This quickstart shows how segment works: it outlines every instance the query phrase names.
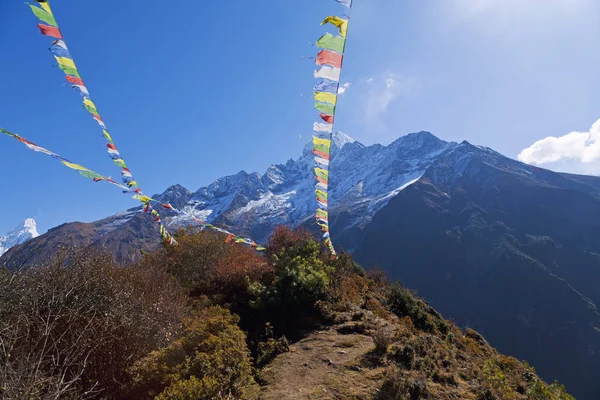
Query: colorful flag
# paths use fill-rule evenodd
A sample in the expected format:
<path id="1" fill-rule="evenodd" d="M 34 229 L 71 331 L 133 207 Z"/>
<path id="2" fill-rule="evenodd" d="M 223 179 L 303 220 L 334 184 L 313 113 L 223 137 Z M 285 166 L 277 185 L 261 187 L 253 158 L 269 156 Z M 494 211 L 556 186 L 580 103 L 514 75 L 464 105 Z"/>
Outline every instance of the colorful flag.
<path id="1" fill-rule="evenodd" d="M 316 132 L 332 133 L 332 128 L 334 127 L 330 124 L 324 123 L 319 123 L 315 122 L 313 125 L 313 131 Z"/>
<path id="2" fill-rule="evenodd" d="M 335 106 L 337 102 L 337 96 L 338 95 L 327 92 L 314 92 L 314 99 L 319 102 L 331 104 Z"/>
<path id="3" fill-rule="evenodd" d="M 44 9 L 38 7 L 34 5 L 30 5 L 31 8 L 34 14 L 42 21 L 54 27 L 58 27 L 55 19 L 52 14 Z"/>
<path id="4" fill-rule="evenodd" d="M 329 165 L 329 160 L 325 159 L 326 158 L 318 157 L 319 156 L 315 157 L 315 162 L 320 165 L 325 167 L 326 169 Z"/>
<path id="5" fill-rule="evenodd" d="M 334 52 L 329 50 L 322 50 L 317 54 L 316 64 L 320 65 L 324 65 L 326 64 L 336 68 L 342 68 L 343 55 Z"/>
<path id="6" fill-rule="evenodd" d="M 338 28 L 341 36 L 345 38 L 347 35 L 348 27 L 348 23 L 349 21 L 336 16 L 329 16 L 324 19 L 324 21 L 320 24 L 322 25 L 326 25 L 324 24 L 330 23 Z"/>
<path id="7" fill-rule="evenodd" d="M 320 113 L 319 116 L 320 114 L 321 119 L 328 123 L 333 124 L 334 122 L 334 116 L 329 114 Z"/>
<path id="8" fill-rule="evenodd" d="M 51 53 L 56 57 L 63 58 L 72 58 L 69 51 L 65 48 L 67 47 L 60 46 L 57 44 L 53 44 L 50 48 Z"/>
<path id="9" fill-rule="evenodd" d="M 321 78 L 330 80 L 336 82 L 338 82 L 340 78 L 341 73 L 341 69 L 339 68 L 335 68 L 327 66 L 323 66 L 317 70 L 315 70 L 314 74 L 314 78 Z"/>
<path id="10" fill-rule="evenodd" d="M 80 77 L 76 77 L 67 75 L 66 77 L 67 81 L 71 83 L 76 85 L 80 85 L 83 86 L 83 82 L 81 78 Z"/>
<path id="11" fill-rule="evenodd" d="M 40 24 L 38 24 L 38 28 L 39 28 L 41 33 L 44 35 L 57 38 L 57 39 L 61 39 L 63 38 L 58 28 L 46 25 Z"/>
<path id="12" fill-rule="evenodd" d="M 62 65 L 73 69 L 77 69 L 76 68 L 74 61 L 72 59 L 64 57 L 59 57 L 55 56 L 55 58 L 57 61 L 59 65 Z"/>
<path id="13" fill-rule="evenodd" d="M 345 38 L 341 36 L 336 36 L 329 34 L 331 33 L 327 33 L 317 40 L 316 44 L 319 48 L 332 50 L 342 54 L 344 53 L 345 45 Z"/>
<path id="14" fill-rule="evenodd" d="M 338 83 L 325 80 L 320 82 L 314 86 L 314 91 L 328 92 L 330 93 L 337 94 L 339 85 Z"/>
<path id="15" fill-rule="evenodd" d="M 59 68 L 67 75 L 73 76 L 77 78 L 80 78 L 79 72 L 75 68 L 71 67 L 61 64 L 59 64 Z"/>
<path id="16" fill-rule="evenodd" d="M 330 104 L 317 102 L 315 104 L 315 109 L 325 114 L 329 114 L 333 115 L 335 112 L 335 106 Z"/>

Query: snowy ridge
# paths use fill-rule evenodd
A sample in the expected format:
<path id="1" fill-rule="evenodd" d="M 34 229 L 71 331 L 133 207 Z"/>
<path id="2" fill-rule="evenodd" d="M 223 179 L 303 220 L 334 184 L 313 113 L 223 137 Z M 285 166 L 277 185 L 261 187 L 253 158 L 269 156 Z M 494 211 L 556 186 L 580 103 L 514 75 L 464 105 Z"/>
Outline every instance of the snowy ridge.
<path id="1" fill-rule="evenodd" d="M 169 202 L 210 223 L 228 228 L 241 235 L 247 235 L 262 243 L 274 227 L 281 224 L 298 225 L 311 219 L 316 209 L 314 193 L 313 160 L 311 145 L 307 143 L 298 159 L 270 166 L 264 174 L 242 172 L 221 178 L 195 192 L 191 192 L 179 185 L 173 186 L 157 197 L 162 201 Z M 442 141 L 426 131 L 403 136 L 388 146 L 377 145 L 365 146 L 344 133 L 334 133 L 332 143 L 332 159 L 330 167 L 330 213 L 333 215 L 340 211 L 349 212 L 350 222 L 343 229 L 364 225 L 395 196 L 406 187 L 419 179 L 433 162 L 459 145 Z M 195 225 L 186 215 L 170 215 L 163 218 L 170 228 Z"/>
<path id="2" fill-rule="evenodd" d="M 0 237 L 0 256 L 10 249 L 12 247 L 25 242 L 28 240 L 39 236 L 37 229 L 35 219 L 27 218 L 10 232 L 5 236 Z"/>

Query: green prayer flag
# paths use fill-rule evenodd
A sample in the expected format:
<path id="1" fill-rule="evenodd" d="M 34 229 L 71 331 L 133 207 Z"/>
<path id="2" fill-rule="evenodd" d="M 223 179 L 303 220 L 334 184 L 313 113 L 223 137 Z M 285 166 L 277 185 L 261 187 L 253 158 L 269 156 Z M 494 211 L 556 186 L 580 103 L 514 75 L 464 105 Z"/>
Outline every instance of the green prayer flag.
<path id="1" fill-rule="evenodd" d="M 86 104 L 83 104 L 84 108 L 86 108 L 86 110 L 92 114 L 97 115 L 99 115 L 98 111 L 93 107 L 90 106 Z"/>
<path id="2" fill-rule="evenodd" d="M 315 104 L 315 108 L 325 114 L 332 115 L 336 114 L 335 113 L 335 105 L 325 103 L 317 102 Z"/>
<path id="3" fill-rule="evenodd" d="M 329 154 L 330 152 L 330 148 L 326 146 L 322 145 L 317 145 L 316 143 L 313 147 L 315 151 L 316 150 L 319 151 L 323 153 Z"/>
<path id="4" fill-rule="evenodd" d="M 328 171 L 319 168 L 315 168 L 314 171 L 315 171 L 315 175 L 319 177 L 320 178 L 327 180 L 328 178 Z"/>
<path id="5" fill-rule="evenodd" d="M 80 76 L 77 70 L 77 69 L 63 65 L 64 64 L 58 64 L 59 68 L 65 72 L 65 74 L 74 76 L 78 78 L 80 78 Z"/>
<path id="6" fill-rule="evenodd" d="M 341 36 L 334 36 L 329 33 L 325 33 L 316 43 L 319 48 L 332 50 L 342 54 L 344 53 L 345 45 L 345 38 Z"/>
<path id="7" fill-rule="evenodd" d="M 123 159 L 117 159 L 112 161 L 118 166 L 122 168 L 127 168 L 125 163 Z"/>
<path id="8" fill-rule="evenodd" d="M 53 15 L 50 13 L 36 6 L 32 5 L 30 5 L 31 8 L 34 14 L 41 20 L 54 27 L 58 27 L 57 23 Z"/>
<path id="9" fill-rule="evenodd" d="M 104 177 L 92 171 L 88 170 L 89 171 L 79 171 L 79 173 L 83 176 L 87 178 L 94 179 L 104 179 Z"/>

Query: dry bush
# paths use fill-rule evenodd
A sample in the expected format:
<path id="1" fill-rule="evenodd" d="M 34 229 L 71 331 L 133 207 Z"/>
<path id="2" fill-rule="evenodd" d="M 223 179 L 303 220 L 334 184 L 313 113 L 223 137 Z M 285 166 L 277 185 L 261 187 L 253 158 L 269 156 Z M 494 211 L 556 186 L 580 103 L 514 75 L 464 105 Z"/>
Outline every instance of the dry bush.
<path id="1" fill-rule="evenodd" d="M 273 255 L 277 255 L 286 249 L 294 248 L 300 244 L 312 241 L 314 241 L 314 237 L 307 231 L 300 228 L 294 229 L 284 226 L 277 226 L 271 235 L 270 235 L 267 247 L 267 255 L 270 259 Z"/>
<path id="2" fill-rule="evenodd" d="M 389 327 L 382 327 L 376 330 L 371 334 L 375 347 L 374 352 L 382 355 L 387 352 L 388 347 L 392 344 L 394 336 L 393 330 Z"/>
<path id="3" fill-rule="evenodd" d="M 190 228 L 186 230 L 180 230 L 176 236 L 179 246 L 167 246 L 165 253 L 159 252 L 153 254 L 144 262 L 163 263 L 168 269 L 188 291 L 191 296 L 196 296 L 206 294 L 212 291 L 209 278 L 214 275 L 218 264 L 230 253 L 232 246 L 226 243 L 220 235 L 205 231 L 199 231 Z"/>
<path id="4" fill-rule="evenodd" d="M 99 252 L 80 251 L 61 254 L 51 263 L 14 272 L 2 271 L 0 277 L 0 398 L 90 398 L 98 395 L 118 399 L 129 380 L 126 368 L 157 345 L 176 335 L 179 323 L 185 309 L 185 297 L 177 284 L 162 270 L 124 270 L 114 265 L 110 256 Z"/>

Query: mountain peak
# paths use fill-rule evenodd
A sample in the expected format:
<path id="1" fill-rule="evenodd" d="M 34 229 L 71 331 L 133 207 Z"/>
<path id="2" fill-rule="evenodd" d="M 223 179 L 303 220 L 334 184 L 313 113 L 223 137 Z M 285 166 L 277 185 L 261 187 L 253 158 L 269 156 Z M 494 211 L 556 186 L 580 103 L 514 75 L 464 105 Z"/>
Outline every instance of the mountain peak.
<path id="1" fill-rule="evenodd" d="M 39 236 L 35 220 L 31 218 L 27 218 L 17 226 L 5 236 L 0 237 L 0 256 L 7 251 L 12 247 L 17 245 L 23 243 L 28 240 Z"/>
<path id="2" fill-rule="evenodd" d="M 340 131 L 338 131 L 332 134 L 332 140 L 335 146 L 339 149 L 341 149 L 344 145 L 356 142 L 356 140 L 344 133 Z"/>

